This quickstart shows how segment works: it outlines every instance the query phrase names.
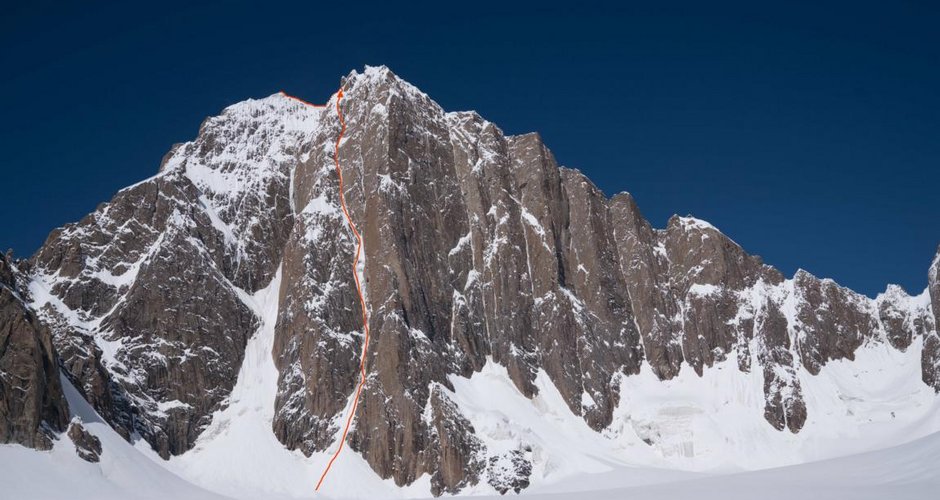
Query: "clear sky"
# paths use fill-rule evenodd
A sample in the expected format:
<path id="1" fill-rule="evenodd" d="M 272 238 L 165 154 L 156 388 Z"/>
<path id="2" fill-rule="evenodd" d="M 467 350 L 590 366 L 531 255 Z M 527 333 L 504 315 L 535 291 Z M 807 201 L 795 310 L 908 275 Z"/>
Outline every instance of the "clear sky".
<path id="1" fill-rule="evenodd" d="M 919 293 L 940 237 L 940 9 L 937 2 L 894 2 L 644 2 L 610 11 L 579 1 L 569 8 L 510 7 L 510 2 L 445 2 L 376 6 L 350 1 L 279 3 L 204 2 L 196 6 L 163 1 L 151 7 L 130 6 L 138 2 L 70 2 L 70 7 L 35 1 L 6 5 L 0 20 L 0 195 L 0 245 L 24 257 L 34 252 L 53 228 L 81 218 L 120 188 L 154 174 L 163 155 L 173 143 L 192 139 L 203 119 L 231 103 L 284 90 L 314 102 L 325 100 L 349 70 L 384 63 L 450 110 L 475 109 L 509 133 L 540 131 L 562 165 L 581 169 L 607 194 L 630 191 L 654 226 L 663 227 L 671 214 L 691 214 L 712 222 L 740 244 L 790 275 L 800 267 L 873 296 L 891 281 Z"/>

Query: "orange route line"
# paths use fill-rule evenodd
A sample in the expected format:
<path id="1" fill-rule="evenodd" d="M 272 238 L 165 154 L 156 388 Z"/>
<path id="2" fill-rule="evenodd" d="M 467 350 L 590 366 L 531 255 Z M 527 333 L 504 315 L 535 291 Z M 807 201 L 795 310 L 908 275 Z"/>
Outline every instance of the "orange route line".
<path id="1" fill-rule="evenodd" d="M 334 163 L 339 182 L 339 196 L 342 209 L 348 224 L 357 241 L 355 256 L 351 266 L 362 313 L 362 319 L 364 327 L 364 338 L 363 349 L 360 364 L 360 378 L 350 412 L 346 420 L 338 447 L 325 468 L 315 488 L 318 492 L 333 464 L 343 449 L 346 438 L 357 408 L 360 397 L 366 378 L 366 372 L 365 365 L 370 335 L 367 311 L 358 272 L 358 263 L 363 249 L 363 240 L 348 210 L 344 194 L 344 181 L 339 160 L 339 149 L 340 143 L 346 130 L 346 126 L 340 105 L 344 93 L 341 87 L 337 93 L 336 110 L 341 126 L 341 130 L 337 138 L 334 150 Z M 315 105 L 281 91 L 284 96 L 315 108 L 325 108 L 325 105 Z"/>
<path id="2" fill-rule="evenodd" d="M 295 96 L 290 95 L 283 91 L 281 91 L 280 94 L 288 98 L 314 108 L 325 108 L 327 105 L 316 105 Z"/>

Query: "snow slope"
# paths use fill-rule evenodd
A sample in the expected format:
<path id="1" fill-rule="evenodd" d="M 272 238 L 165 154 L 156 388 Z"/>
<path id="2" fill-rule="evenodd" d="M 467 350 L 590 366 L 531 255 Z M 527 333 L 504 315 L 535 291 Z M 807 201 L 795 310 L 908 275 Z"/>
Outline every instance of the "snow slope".
<path id="1" fill-rule="evenodd" d="M 764 500 L 822 499 L 831 500 L 909 500 L 934 498 L 940 485 L 940 434 L 933 434 L 918 440 L 896 447 L 845 457 L 800 465 L 727 475 L 716 475 L 670 480 L 653 479 L 652 484 L 638 484 L 636 478 L 644 476 L 645 469 L 621 470 L 599 476 L 583 475 L 552 488 L 536 490 L 526 497 L 535 500 L 558 500 L 587 497 L 597 500 L 618 500 L 626 498 L 637 500 L 750 500 L 757 498 Z M 481 500 L 506 497 L 474 497 Z"/>
<path id="2" fill-rule="evenodd" d="M 819 499 L 840 500 L 924 499 L 933 497 L 940 484 L 940 434 L 933 434 L 900 446 L 841 458 L 780 468 L 726 475 L 707 475 L 638 467 L 619 467 L 605 473 L 579 475 L 549 487 L 534 488 L 523 496 L 535 500 L 560 500 L 590 497 L 599 500 L 631 498 L 637 500 L 748 500 L 758 497 L 765 500 Z M 46 453 L 15 446 L 0 446 L 0 482 L 3 486 L 0 497 L 22 499 L 73 499 L 124 500 L 128 498 L 177 498 L 197 500 L 215 500 L 223 498 L 188 485 L 152 464 L 125 445 L 124 454 L 102 463 L 100 468 L 81 461 L 69 450 L 70 444 L 61 441 L 52 452 Z M 88 426 L 101 438 L 107 450 L 113 452 L 119 439 L 93 423 Z M 259 500 L 277 500 L 286 496 L 261 494 L 253 497 Z M 481 500 L 507 498 L 503 496 L 477 497 Z M 386 498 L 390 496 L 377 493 L 368 498 Z M 325 494 L 317 498 L 331 498 Z"/>
<path id="3" fill-rule="evenodd" d="M 70 439 L 63 434 L 48 453 L 14 445 L 0 445 L 0 498 L 14 500 L 93 500 L 124 499 L 159 500 L 169 498 L 181 500 L 223 500 L 222 496 L 204 490 L 182 479 L 149 459 L 128 443 L 103 421 L 65 377 L 60 377 L 73 419 L 80 418 L 86 430 L 100 439 L 103 450 L 99 463 L 93 464 L 79 458 Z"/>
<path id="4" fill-rule="evenodd" d="M 272 499 L 312 497 L 317 480 L 334 450 L 306 457 L 299 451 L 286 450 L 271 431 L 278 376 L 272 356 L 281 274 L 280 269 L 270 284 L 251 296 L 245 295 L 241 298 L 262 318 L 262 324 L 247 345 L 245 358 L 227 407 L 215 413 L 210 427 L 201 435 L 194 449 L 165 463 L 142 444 L 141 450 L 183 477 L 203 487 L 235 498 L 254 499 Z M 347 449 L 332 469 L 321 490 L 322 495 L 345 497 L 371 498 L 412 497 L 424 495 L 429 491 L 429 483 L 423 480 L 403 489 L 396 487 L 392 481 L 379 478 L 359 455 Z"/>

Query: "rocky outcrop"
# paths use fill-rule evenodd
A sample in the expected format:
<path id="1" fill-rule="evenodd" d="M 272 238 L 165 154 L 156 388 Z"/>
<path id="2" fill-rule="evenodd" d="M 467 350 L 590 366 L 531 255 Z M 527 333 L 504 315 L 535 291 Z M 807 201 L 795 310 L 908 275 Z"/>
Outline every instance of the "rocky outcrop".
<path id="1" fill-rule="evenodd" d="M 801 270 L 795 278 L 794 286 L 801 298 L 797 313 L 795 330 L 798 350 L 801 356 L 802 364 L 810 373 L 817 374 L 822 366 L 830 360 L 847 358 L 854 359 L 853 352 L 867 339 L 872 338 L 878 327 L 876 317 L 866 309 L 867 301 L 864 297 L 838 285 L 829 280 L 820 280 Z M 818 332 L 827 332 L 819 336 Z"/>
<path id="2" fill-rule="evenodd" d="M 476 484 L 479 480 L 479 474 L 484 465 L 485 456 L 485 447 L 476 435 L 473 426 L 461 413 L 458 406 L 450 399 L 443 388 L 436 386 L 432 391 L 427 412 L 424 416 L 429 417 L 431 448 L 440 450 L 437 463 L 430 467 L 431 474 L 432 494 L 437 495 L 444 493 L 455 494 L 468 485 Z M 507 484 L 500 477 L 500 484 Z"/>
<path id="3" fill-rule="evenodd" d="M 922 358 L 922 374 L 924 382 L 940 393 L 940 336 L 936 330 L 940 330 L 940 247 L 930 268 L 928 285 L 930 302 L 932 308 L 935 327 L 932 332 L 925 336 Z"/>
<path id="4" fill-rule="evenodd" d="M 488 484 L 501 494 L 511 491 L 519 493 L 530 485 L 529 479 L 532 471 L 531 456 L 531 449 L 518 449 L 499 455 L 491 456 L 487 465 Z"/>
<path id="5" fill-rule="evenodd" d="M 67 435 L 74 445 L 78 456 L 87 462 L 96 463 L 100 461 L 100 457 L 103 452 L 100 440 L 85 429 L 80 420 L 76 418 L 70 423 Z"/>
<path id="6" fill-rule="evenodd" d="M 56 433 L 63 431 L 68 421 L 68 407 L 62 391 L 55 351 L 49 330 L 40 323 L 26 305 L 22 278 L 15 267 L 10 254 L 0 255 L 0 443 L 15 443 L 38 449 L 50 449 Z"/>
<path id="7" fill-rule="evenodd" d="M 627 192 L 608 198 L 579 171 L 560 167 L 538 134 L 509 136 L 474 112 L 449 113 L 384 67 L 347 75 L 340 105 L 347 127 L 338 151 L 337 95 L 323 108 L 307 107 L 282 95 L 236 105 L 204 123 L 195 141 L 174 147 L 155 177 L 124 190 L 80 222 L 55 231 L 34 258 L 31 304 L 51 330 L 68 376 L 102 416 L 126 436 L 139 433 L 164 457 L 189 450 L 234 385 L 247 340 L 259 322 L 246 302 L 248 295 L 266 285 L 279 267 L 282 273 L 272 355 L 279 375 L 272 430 L 284 446 L 310 454 L 335 445 L 358 380 L 364 328 L 351 267 L 355 244 L 340 206 L 333 154 L 339 154 L 348 209 L 364 239 L 364 253 L 356 267 L 363 284 L 371 334 L 364 391 L 348 442 L 380 476 L 408 485 L 427 473 L 434 495 L 486 484 L 503 493 L 527 488 L 537 452 L 527 443 L 491 450 L 458 403 L 453 381 L 482 370 L 487 363 L 502 364 L 519 393 L 535 398 L 547 376 L 569 411 L 598 432 L 608 428 L 621 397 L 620 383 L 648 366 L 664 381 L 690 369 L 698 376 L 723 361 L 763 378 L 764 418 L 781 432 L 799 433 L 811 415 L 800 382 L 834 360 L 852 360 L 861 345 L 884 342 L 901 351 L 923 345 L 923 381 L 940 391 L 940 341 L 935 331 L 940 300 L 938 263 L 931 268 L 930 293 L 912 297 L 896 286 L 873 300 L 803 271 L 788 279 L 703 220 L 674 216 L 664 229 L 654 229 Z"/>

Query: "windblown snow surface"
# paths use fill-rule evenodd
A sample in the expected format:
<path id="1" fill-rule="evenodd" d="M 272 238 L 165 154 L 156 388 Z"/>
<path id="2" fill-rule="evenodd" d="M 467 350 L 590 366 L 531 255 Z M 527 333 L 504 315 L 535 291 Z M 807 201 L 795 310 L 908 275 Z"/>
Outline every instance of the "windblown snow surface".
<path id="1" fill-rule="evenodd" d="M 712 499 L 841 499 L 864 500 L 933 498 L 940 485 L 940 434 L 932 434 L 892 448 L 799 465 L 739 473 L 691 472 L 627 464 L 605 457 L 594 438 L 568 449 L 568 459 L 544 464 L 542 472 L 581 470 L 559 481 L 535 485 L 523 494 L 528 498 L 549 500 L 570 498 L 703 500 Z M 171 462 L 171 469 L 194 482 L 238 498 L 270 499 L 303 498 L 390 498 L 417 493 L 420 488 L 401 490 L 377 478 L 355 453 L 344 454 L 329 477 L 323 494 L 313 495 L 313 487 L 325 456 L 306 457 L 283 450 L 269 432 L 270 408 L 262 398 L 253 401 L 246 398 L 270 383 L 273 371 L 264 357 L 252 359 L 260 370 L 244 369 L 233 402 L 194 451 Z M 70 385 L 65 385 L 70 404 L 91 432 L 101 439 L 105 450 L 100 464 L 86 464 L 71 452 L 71 443 L 61 439 L 50 453 L 14 446 L 0 446 L 0 497 L 12 499 L 117 499 L 140 498 L 219 499 L 223 497 L 198 488 L 167 471 L 127 444 L 96 416 Z M 493 391 L 475 407 L 492 440 L 523 429 L 536 435 L 549 426 L 562 433 L 551 445 L 562 448 L 590 435 L 565 417 L 539 409 L 546 401 L 525 402 L 495 368 L 474 377 L 457 390 L 465 404 L 480 391 Z M 507 414 L 542 418 L 508 423 Z M 264 341 L 264 328 L 252 342 L 256 350 Z M 879 436 L 875 434 L 845 438 L 858 447 L 857 438 Z M 509 409 L 493 409 L 499 403 L 510 403 Z M 474 498 L 503 498 L 495 495 Z"/>
<path id="2" fill-rule="evenodd" d="M 79 458 L 71 441 L 64 435 L 60 436 L 52 450 L 43 452 L 16 445 L 0 445 L 0 499 L 19 500 L 45 499 L 54 500 L 94 500 L 127 499 L 158 500 L 170 498 L 182 500 L 223 500 L 223 496 L 214 494 L 185 481 L 159 465 L 136 449 L 113 430 L 80 395 L 66 377 L 60 377 L 73 420 L 80 420 L 87 431 L 100 439 L 103 451 L 99 463 L 91 464 Z"/>
<path id="3" fill-rule="evenodd" d="M 716 364 L 700 377 L 686 368 L 674 380 L 660 381 L 646 365 L 639 375 L 621 379 L 621 399 L 612 424 L 602 433 L 593 432 L 581 418 L 571 414 L 544 372 L 536 379 L 540 394 L 529 400 L 515 388 L 504 368 L 492 361 L 470 378 L 452 377 L 454 399 L 490 449 L 513 449 L 522 441 L 532 446 L 532 486 L 522 493 L 529 498 L 582 498 L 589 490 L 591 498 L 681 499 L 788 498 L 930 498 L 940 484 L 940 399 L 920 379 L 920 346 L 915 344 L 902 353 L 881 342 L 860 348 L 854 361 L 831 361 L 818 376 L 799 374 L 810 413 L 806 425 L 798 434 L 776 431 L 764 420 L 760 373 L 741 373 L 732 361 Z M 16 446 L 0 446 L 0 499 L 116 498 L 245 499 L 333 498 L 421 498 L 429 495 L 430 479 L 426 475 L 404 489 L 378 477 L 358 454 L 348 448 L 338 459 L 319 494 L 313 488 L 334 449 L 308 457 L 282 447 L 271 431 L 278 375 L 271 355 L 281 276 L 280 271 L 266 288 L 240 297 L 264 320 L 248 344 L 245 360 L 227 406 L 213 416 L 212 424 L 188 453 L 163 462 L 142 440 L 131 446 L 106 425 L 63 377 L 73 416 L 83 420 L 87 429 L 101 439 L 104 450 L 100 464 L 85 463 L 75 455 L 72 443 L 63 435 L 49 453 Z M 497 496 L 492 488 L 482 483 L 461 493 L 465 495 Z"/>

